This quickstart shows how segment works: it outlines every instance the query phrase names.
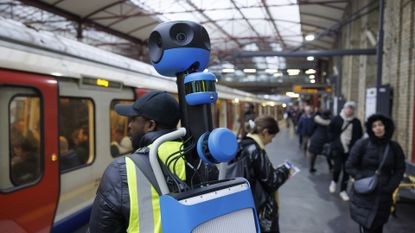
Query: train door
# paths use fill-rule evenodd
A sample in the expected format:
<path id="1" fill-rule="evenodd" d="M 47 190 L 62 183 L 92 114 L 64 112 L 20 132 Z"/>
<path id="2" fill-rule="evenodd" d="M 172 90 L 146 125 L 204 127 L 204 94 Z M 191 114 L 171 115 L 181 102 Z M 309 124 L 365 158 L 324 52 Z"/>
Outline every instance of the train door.
<path id="1" fill-rule="evenodd" d="M 58 200 L 59 184 L 58 157 L 57 112 L 57 82 L 54 78 L 31 74 L 0 70 L 0 202 L 0 232 L 49 232 L 52 224 Z"/>

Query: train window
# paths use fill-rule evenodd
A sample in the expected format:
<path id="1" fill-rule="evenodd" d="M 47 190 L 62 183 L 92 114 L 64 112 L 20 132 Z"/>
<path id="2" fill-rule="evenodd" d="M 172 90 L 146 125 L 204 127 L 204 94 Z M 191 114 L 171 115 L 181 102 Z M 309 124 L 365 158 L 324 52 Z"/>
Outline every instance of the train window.
<path id="1" fill-rule="evenodd" d="M 9 107 L 9 132 L 10 172 L 10 177 L 11 183 L 15 186 L 19 186 L 34 182 L 40 178 L 42 171 L 41 167 L 42 163 L 40 153 L 41 149 L 40 138 L 40 96 L 27 96 L 19 95 L 12 98 Z"/>
<path id="2" fill-rule="evenodd" d="M 59 101 L 59 143 L 60 151 L 59 155 L 60 159 L 60 171 L 66 171 L 73 170 L 84 165 L 91 164 L 94 159 L 94 105 L 92 99 L 67 97 L 61 97 Z"/>
<path id="3" fill-rule="evenodd" d="M 110 147 L 111 155 L 114 157 L 132 152 L 132 144 L 130 139 L 128 136 L 128 118 L 119 115 L 115 112 L 114 108 L 116 104 L 132 104 L 134 101 L 124 100 L 112 100 L 110 107 L 110 118 L 111 138 Z"/>

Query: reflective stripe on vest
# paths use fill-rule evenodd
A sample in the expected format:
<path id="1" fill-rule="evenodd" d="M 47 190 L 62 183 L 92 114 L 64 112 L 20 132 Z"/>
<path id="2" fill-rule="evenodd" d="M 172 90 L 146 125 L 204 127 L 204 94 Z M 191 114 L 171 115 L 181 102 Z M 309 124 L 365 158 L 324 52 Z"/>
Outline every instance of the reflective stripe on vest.
<path id="1" fill-rule="evenodd" d="M 130 212 L 129 225 L 127 231 L 129 233 L 137 233 L 144 232 L 149 233 L 154 232 L 154 220 L 149 218 L 154 218 L 154 213 L 152 199 L 151 184 L 147 180 L 147 179 L 140 169 L 137 168 L 134 163 L 130 158 L 126 157 L 127 178 L 130 197 Z"/>
<path id="2" fill-rule="evenodd" d="M 125 156 L 126 165 L 128 186 L 130 199 L 130 212 L 129 225 L 127 231 L 129 233 L 161 233 L 161 220 L 160 211 L 159 196 L 155 189 L 152 186 L 140 169 L 136 167 L 133 161 L 129 158 Z M 182 143 L 178 142 L 165 142 L 159 147 L 158 152 L 160 158 L 164 163 L 169 155 L 179 150 Z M 185 180 L 185 167 L 184 160 L 180 159 L 176 165 L 176 170 L 180 179 Z"/>

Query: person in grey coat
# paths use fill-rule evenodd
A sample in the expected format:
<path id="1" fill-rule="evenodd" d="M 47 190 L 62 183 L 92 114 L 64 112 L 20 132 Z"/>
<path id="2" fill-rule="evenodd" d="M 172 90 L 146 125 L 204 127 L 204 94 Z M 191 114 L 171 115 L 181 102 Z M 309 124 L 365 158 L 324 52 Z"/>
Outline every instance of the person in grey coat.
<path id="1" fill-rule="evenodd" d="M 392 203 L 392 194 L 402 180 L 405 169 L 405 157 L 400 145 L 391 139 L 394 131 L 394 126 L 393 121 L 389 118 L 379 114 L 376 114 L 369 117 L 366 126 L 367 133 L 370 137 L 361 139 L 352 147 L 348 160 L 346 162 L 347 172 L 356 180 L 368 177 L 374 175 L 385 155 L 385 162 L 381 168 L 377 187 L 372 193 L 366 194 L 359 194 L 352 189 L 350 212 L 351 218 L 359 224 L 361 233 L 382 233 L 383 226 L 387 221 L 389 216 Z M 389 145 L 389 150 L 385 150 L 387 145 Z"/>

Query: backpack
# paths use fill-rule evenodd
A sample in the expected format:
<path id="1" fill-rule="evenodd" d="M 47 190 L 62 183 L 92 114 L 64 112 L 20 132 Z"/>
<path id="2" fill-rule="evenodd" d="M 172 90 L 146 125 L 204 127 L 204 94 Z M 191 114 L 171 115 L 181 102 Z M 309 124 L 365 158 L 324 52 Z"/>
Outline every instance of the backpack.
<path id="1" fill-rule="evenodd" d="M 238 149 L 234 159 L 225 163 L 220 164 L 219 167 L 219 180 L 226 179 L 232 179 L 238 177 L 243 177 L 249 180 L 250 176 L 250 161 L 248 156 L 242 154 L 242 151 L 248 146 L 254 144 L 258 150 L 260 148 L 259 147 L 256 142 L 252 139 L 248 137 L 245 137 L 245 138 L 238 140 Z"/>

